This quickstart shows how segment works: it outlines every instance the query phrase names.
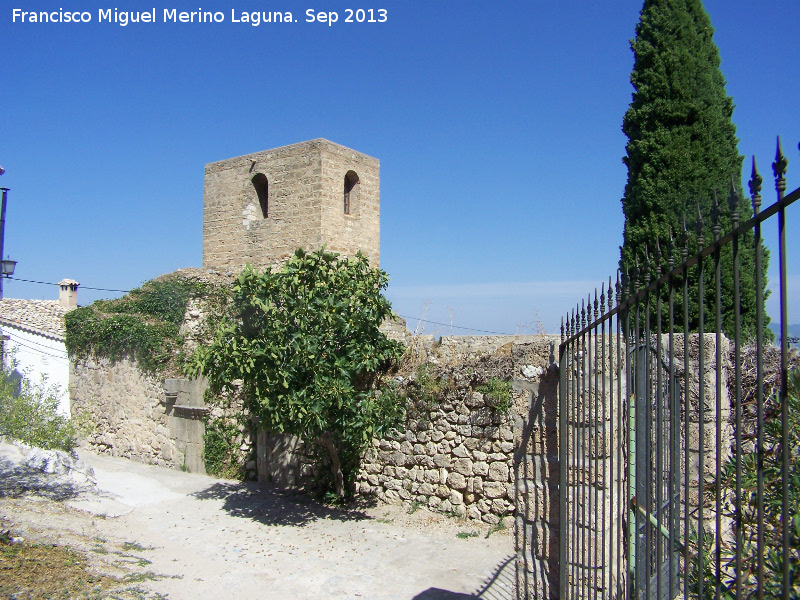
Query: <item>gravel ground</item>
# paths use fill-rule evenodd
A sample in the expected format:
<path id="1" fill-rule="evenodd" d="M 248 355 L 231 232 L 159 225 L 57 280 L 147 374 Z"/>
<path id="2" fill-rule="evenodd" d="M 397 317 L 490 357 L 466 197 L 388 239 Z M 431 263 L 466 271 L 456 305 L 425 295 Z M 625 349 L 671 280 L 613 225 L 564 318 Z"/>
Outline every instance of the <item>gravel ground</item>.
<path id="1" fill-rule="evenodd" d="M 250 598 L 285 599 L 359 598 L 378 600 L 452 600 L 481 597 L 490 600 L 510 600 L 513 596 L 513 540 L 510 530 L 492 533 L 487 526 L 446 517 L 421 508 L 410 514 L 408 507 L 377 505 L 342 511 L 272 486 L 236 483 L 83 452 L 79 458 L 93 470 L 48 474 L 26 465 L 17 447 L 0 443 L 0 529 L 10 529 L 30 541 L 56 543 L 85 551 L 100 571 L 112 572 L 125 550 L 132 556 L 126 568 L 137 571 L 142 597 L 178 599 Z"/>

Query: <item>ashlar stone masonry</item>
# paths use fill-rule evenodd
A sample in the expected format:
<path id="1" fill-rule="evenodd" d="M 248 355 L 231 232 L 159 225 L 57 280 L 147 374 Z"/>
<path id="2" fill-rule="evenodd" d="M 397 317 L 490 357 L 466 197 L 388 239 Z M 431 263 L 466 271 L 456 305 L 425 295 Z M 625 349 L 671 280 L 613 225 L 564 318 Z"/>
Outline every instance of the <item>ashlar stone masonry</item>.
<path id="1" fill-rule="evenodd" d="M 376 268 L 379 264 L 379 209 L 380 203 L 379 160 L 322 138 L 247 155 L 205 165 L 203 231 L 203 268 L 239 273 L 247 263 L 260 270 L 282 264 L 299 248 L 314 252 L 325 244 L 327 249 L 351 257 L 361 250 Z"/>

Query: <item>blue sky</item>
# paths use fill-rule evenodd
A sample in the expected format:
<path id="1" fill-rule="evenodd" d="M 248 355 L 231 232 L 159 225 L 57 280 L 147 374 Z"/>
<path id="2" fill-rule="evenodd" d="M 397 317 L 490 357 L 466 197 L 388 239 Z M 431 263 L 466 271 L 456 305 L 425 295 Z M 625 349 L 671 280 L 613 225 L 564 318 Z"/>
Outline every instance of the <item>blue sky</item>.
<path id="1" fill-rule="evenodd" d="M 641 7 L 641 0 L 534 2 L 384 2 L 372 5 L 341 2 L 121 2 L 12 0 L 0 10 L 0 163 L 7 171 L 0 184 L 10 188 L 4 251 L 19 262 L 16 277 L 52 283 L 66 276 L 81 281 L 80 303 L 117 295 L 85 288 L 131 289 L 146 280 L 181 267 L 200 266 L 204 164 L 321 136 L 381 159 L 381 266 L 392 277 L 388 293 L 397 313 L 414 318 L 426 312 L 432 320 L 480 330 L 515 333 L 540 320 L 548 332 L 555 332 L 561 315 L 615 271 L 623 223 L 620 201 L 626 179 L 621 121 L 632 94 L 629 77 L 633 59 L 629 46 Z M 799 119 L 800 5 L 796 0 L 775 1 L 715 0 L 704 3 L 713 23 L 746 166 L 754 153 L 765 178 L 765 204 L 774 200 L 770 166 L 779 134 L 789 159 L 788 188 L 800 187 Z M 790 322 L 800 322 L 800 219 L 796 206 L 789 214 Z M 57 10 L 90 11 L 91 24 L 12 23 L 12 10 Z M 159 22 L 121 25 L 97 22 L 98 7 L 132 11 L 155 9 Z M 252 25 L 231 22 L 231 8 L 237 11 L 292 11 L 298 23 Z M 223 11 L 225 23 L 161 23 L 163 9 Z M 55 298 L 56 288 L 12 280 L 4 282 L 6 297 Z M 346 8 L 386 8 L 386 23 L 343 23 Z M 340 13 L 335 25 L 303 22 L 307 9 Z M 775 250 L 777 223 L 769 223 L 766 241 Z M 450 333 L 449 326 L 427 325 L 426 332 Z"/>

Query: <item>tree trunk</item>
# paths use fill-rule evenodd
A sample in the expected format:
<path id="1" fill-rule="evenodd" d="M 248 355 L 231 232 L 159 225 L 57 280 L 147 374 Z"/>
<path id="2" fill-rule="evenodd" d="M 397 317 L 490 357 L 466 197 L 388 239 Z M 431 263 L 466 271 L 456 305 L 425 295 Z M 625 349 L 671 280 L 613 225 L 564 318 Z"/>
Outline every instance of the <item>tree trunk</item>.
<path id="1" fill-rule="evenodd" d="M 342 500 L 345 496 L 345 492 L 342 469 L 338 451 L 330 435 L 326 433 L 320 439 L 320 443 L 327 449 L 331 462 L 331 470 L 333 474 L 336 488 L 336 493 Z"/>

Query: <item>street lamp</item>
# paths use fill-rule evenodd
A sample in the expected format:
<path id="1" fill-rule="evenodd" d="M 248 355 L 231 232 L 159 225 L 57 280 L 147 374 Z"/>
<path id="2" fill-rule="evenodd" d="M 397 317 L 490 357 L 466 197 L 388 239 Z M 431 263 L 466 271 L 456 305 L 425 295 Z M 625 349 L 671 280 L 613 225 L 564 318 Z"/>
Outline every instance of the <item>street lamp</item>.
<path id="1" fill-rule="evenodd" d="M 0 197 L 0 258 L 2 257 L 3 251 L 5 217 L 8 188 L 0 188 L 2 194 Z M 1 268 L 0 281 L 0 299 L 3 299 L 3 279 L 13 274 L 16 261 L 1 261 L 0 268 Z M 5 368 L 5 345 L 6 335 L 0 335 L 0 368 Z M 4 174 L 5 170 L 0 165 L 0 175 Z M 6 262 L 9 263 L 7 267 Z"/>
<path id="2" fill-rule="evenodd" d="M 2 277 L 9 277 L 13 276 L 15 268 L 17 261 L 8 258 L 0 261 L 0 274 L 2 274 Z"/>
<path id="3" fill-rule="evenodd" d="M 2 193 L 0 197 L 0 259 L 2 259 L 4 244 L 4 236 L 5 220 L 7 201 L 7 197 L 9 189 L 4 187 L 0 189 Z M 6 259 L 0 261 L 0 299 L 3 299 L 3 279 L 13 275 L 16 261 Z M 0 165 L 0 174 L 1 176 L 5 171 Z"/>

